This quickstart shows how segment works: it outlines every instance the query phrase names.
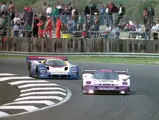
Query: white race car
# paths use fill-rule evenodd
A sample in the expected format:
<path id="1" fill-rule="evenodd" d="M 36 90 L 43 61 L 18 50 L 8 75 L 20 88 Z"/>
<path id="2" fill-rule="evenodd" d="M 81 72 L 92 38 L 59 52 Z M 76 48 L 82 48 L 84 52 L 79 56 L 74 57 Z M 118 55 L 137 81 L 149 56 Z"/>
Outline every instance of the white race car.
<path id="1" fill-rule="evenodd" d="M 130 76 L 128 74 L 128 70 L 120 70 L 106 69 L 103 69 L 99 70 L 84 70 L 83 73 L 82 77 L 83 79 L 83 84 L 82 89 L 84 94 L 88 94 L 103 93 L 113 93 L 126 94 L 130 94 Z"/>

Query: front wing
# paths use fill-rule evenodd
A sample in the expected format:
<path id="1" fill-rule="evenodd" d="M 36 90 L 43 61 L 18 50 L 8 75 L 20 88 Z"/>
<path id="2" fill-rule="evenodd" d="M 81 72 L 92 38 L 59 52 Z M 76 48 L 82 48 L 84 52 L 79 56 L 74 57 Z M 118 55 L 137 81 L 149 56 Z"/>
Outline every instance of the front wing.
<path id="1" fill-rule="evenodd" d="M 96 86 L 94 85 L 86 85 L 84 86 L 83 87 L 83 92 L 85 93 L 89 93 L 87 94 L 91 93 L 89 94 L 98 93 L 110 93 L 108 92 L 113 93 L 123 93 L 124 94 L 130 92 L 130 87 L 128 86 L 115 86 L 101 85 Z"/>
<path id="2" fill-rule="evenodd" d="M 56 74 L 47 72 L 46 74 L 39 74 L 39 78 L 44 78 L 57 79 L 78 79 L 79 78 L 79 74 L 71 73 L 73 72 L 63 73 L 54 73 Z"/>
<path id="3" fill-rule="evenodd" d="M 52 73 L 45 70 L 39 70 L 38 72 L 38 76 L 36 71 L 34 68 L 34 70 L 30 72 L 30 76 L 31 76 L 41 79 L 78 79 L 80 77 L 79 72 L 71 72 L 59 73 L 55 72 L 57 73 Z"/>

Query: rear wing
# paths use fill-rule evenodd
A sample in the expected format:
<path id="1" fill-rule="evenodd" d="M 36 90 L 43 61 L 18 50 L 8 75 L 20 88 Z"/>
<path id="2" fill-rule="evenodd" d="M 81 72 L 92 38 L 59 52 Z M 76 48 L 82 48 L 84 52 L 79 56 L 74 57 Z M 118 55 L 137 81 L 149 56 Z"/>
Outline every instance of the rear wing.
<path id="1" fill-rule="evenodd" d="M 125 69 L 114 69 L 114 73 L 115 72 L 119 74 L 123 74 L 128 75 L 128 69 L 123 70 Z"/>
<path id="2" fill-rule="evenodd" d="M 86 74 L 87 73 L 92 74 L 97 71 L 99 70 L 84 70 L 83 69 L 82 74 Z"/>
<path id="3" fill-rule="evenodd" d="M 112 70 L 110 71 L 115 72 L 119 74 L 123 74 L 128 75 L 128 69 L 122 70 L 124 69 L 104 69 L 107 70 Z M 91 70 L 83 70 L 82 74 L 83 73 L 84 74 L 88 73 L 92 74 L 97 71 L 99 71 L 99 68 L 98 70 L 96 69 L 97 70 L 93 69 Z"/>
<path id="4" fill-rule="evenodd" d="M 26 60 L 27 64 L 29 61 L 35 60 L 39 61 L 47 59 L 60 59 L 66 61 L 68 60 L 67 56 L 27 56 Z"/>

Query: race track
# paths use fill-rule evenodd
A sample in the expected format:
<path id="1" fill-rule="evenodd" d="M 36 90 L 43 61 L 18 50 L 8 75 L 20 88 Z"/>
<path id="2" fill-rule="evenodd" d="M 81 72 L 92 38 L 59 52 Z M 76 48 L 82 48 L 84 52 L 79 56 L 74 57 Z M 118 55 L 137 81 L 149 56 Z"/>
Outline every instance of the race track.
<path id="1" fill-rule="evenodd" d="M 1 120 L 159 120 L 159 103 L 158 105 L 159 98 L 159 67 L 154 65 L 138 65 L 118 64 L 96 63 L 74 62 L 82 67 L 82 68 L 87 69 L 96 68 L 94 69 L 107 68 L 122 68 L 124 69 L 128 67 L 131 78 L 131 86 L 132 94 L 128 96 L 114 95 L 92 95 L 88 96 L 82 94 L 81 87 L 82 83 L 79 79 L 79 81 L 54 80 L 53 82 L 64 86 L 69 89 L 72 93 L 72 97 L 65 103 L 58 106 L 41 111 L 13 117 L 1 118 Z M 0 59 L 0 73 L 11 73 L 18 74 L 23 76 L 27 76 L 27 70 L 25 64 L 25 59 Z"/>

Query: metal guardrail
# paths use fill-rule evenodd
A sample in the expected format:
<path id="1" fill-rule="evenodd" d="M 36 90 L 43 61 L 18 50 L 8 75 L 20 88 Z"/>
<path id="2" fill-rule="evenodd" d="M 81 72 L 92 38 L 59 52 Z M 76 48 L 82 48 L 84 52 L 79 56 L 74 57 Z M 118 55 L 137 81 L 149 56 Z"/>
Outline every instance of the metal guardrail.
<path id="1" fill-rule="evenodd" d="M 82 57 L 96 57 L 94 56 L 103 57 L 122 57 L 137 58 L 159 58 L 159 54 L 153 53 L 125 53 L 111 52 L 107 52 L 103 53 L 99 52 L 93 53 L 95 52 L 90 53 L 92 52 L 84 53 L 59 53 L 43 52 L 22 52 L 6 51 L 2 51 L 1 50 L 0 55 L 8 55 L 21 56 L 36 55 L 34 56 L 40 55 L 44 56 L 53 55 L 62 55 L 69 56 L 80 57 L 84 56 Z"/>

